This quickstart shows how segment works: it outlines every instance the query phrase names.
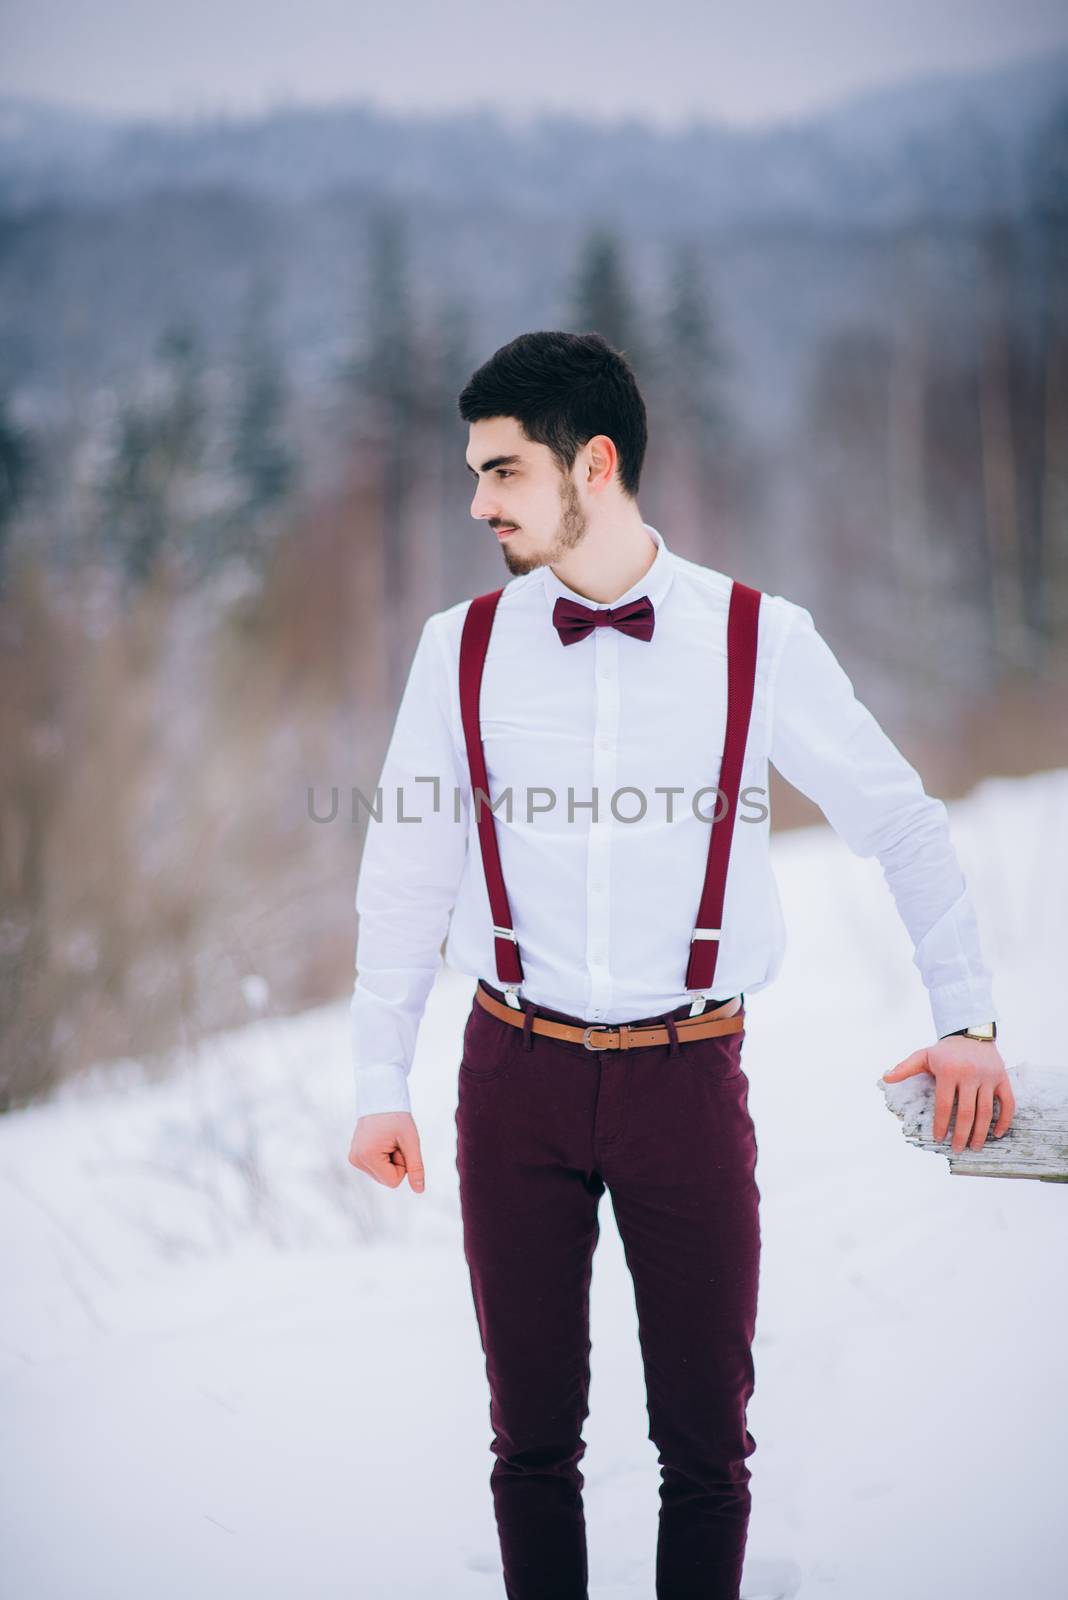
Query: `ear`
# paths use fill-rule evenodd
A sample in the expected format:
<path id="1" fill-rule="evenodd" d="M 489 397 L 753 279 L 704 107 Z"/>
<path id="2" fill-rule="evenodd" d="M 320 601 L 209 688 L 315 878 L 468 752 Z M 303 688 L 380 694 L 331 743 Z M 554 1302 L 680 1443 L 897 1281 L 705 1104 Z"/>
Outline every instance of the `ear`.
<path id="1" fill-rule="evenodd" d="M 585 476 L 588 489 L 595 493 L 601 492 L 614 478 L 618 464 L 618 452 L 611 438 L 603 433 L 592 436 L 585 447 L 588 458 Z"/>

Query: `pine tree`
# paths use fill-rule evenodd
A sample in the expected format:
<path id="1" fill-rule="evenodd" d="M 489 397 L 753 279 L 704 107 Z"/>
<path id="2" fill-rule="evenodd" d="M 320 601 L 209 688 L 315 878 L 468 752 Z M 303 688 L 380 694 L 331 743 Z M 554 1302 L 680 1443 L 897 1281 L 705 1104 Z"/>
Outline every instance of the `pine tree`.
<path id="1" fill-rule="evenodd" d="M 627 283 L 622 245 L 616 235 L 604 225 L 598 225 L 588 235 L 581 250 L 573 294 L 575 332 L 598 332 L 616 350 L 625 356 L 639 375 L 645 365 L 645 356 L 639 339 L 636 313 Z"/>
<path id="2" fill-rule="evenodd" d="M 666 317 L 667 380 L 674 419 L 688 431 L 692 445 L 703 454 L 725 447 L 730 435 L 729 415 L 724 393 L 729 365 L 724 345 L 714 326 L 703 281 L 701 256 L 694 242 L 688 239 L 678 246 L 673 256 Z"/>
<path id="3" fill-rule="evenodd" d="M 240 326 L 237 367 L 238 390 L 231 463 L 241 495 L 240 518 L 255 518 L 282 502 L 294 487 L 297 465 L 295 455 L 285 442 L 284 430 L 287 407 L 287 388 L 281 359 L 270 329 L 270 318 L 275 295 L 264 277 L 256 278 L 248 295 Z"/>
<path id="4" fill-rule="evenodd" d="M 403 215 L 390 205 L 383 205 L 373 214 L 369 226 L 365 355 L 348 369 L 359 404 L 358 423 L 375 467 L 380 533 L 379 567 L 382 616 L 390 621 L 385 640 L 387 680 L 392 697 L 400 696 L 414 641 L 410 609 L 412 568 L 420 554 L 411 515 L 414 476 L 419 458 L 419 434 L 429 406 L 420 379 L 419 352 L 409 274 L 407 231 Z"/>
<path id="5" fill-rule="evenodd" d="M 0 583 L 3 583 L 9 537 L 14 521 L 27 492 L 32 462 L 32 452 L 25 430 L 17 426 L 10 412 L 6 397 L 0 394 Z"/>
<path id="6" fill-rule="evenodd" d="M 132 587 L 142 584 L 152 575 L 165 548 L 170 546 L 178 557 L 188 560 L 187 536 L 196 532 L 196 476 L 206 454 L 207 420 L 202 358 L 198 336 L 187 324 L 166 329 L 158 345 L 157 398 L 130 397 L 120 409 L 116 449 L 102 495 L 106 543 L 116 551 L 124 576 Z"/>

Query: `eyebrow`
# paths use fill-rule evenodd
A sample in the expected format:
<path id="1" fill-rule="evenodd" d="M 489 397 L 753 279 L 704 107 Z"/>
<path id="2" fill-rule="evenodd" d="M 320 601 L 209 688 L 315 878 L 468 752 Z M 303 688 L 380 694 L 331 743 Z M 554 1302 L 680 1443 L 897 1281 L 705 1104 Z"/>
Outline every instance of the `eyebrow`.
<path id="1" fill-rule="evenodd" d="M 485 472 L 502 465 L 509 465 L 521 462 L 521 457 L 515 453 L 508 455 L 501 455 L 488 459 L 482 463 L 481 471 Z M 465 464 L 470 472 L 477 477 L 479 473 L 465 460 Z"/>

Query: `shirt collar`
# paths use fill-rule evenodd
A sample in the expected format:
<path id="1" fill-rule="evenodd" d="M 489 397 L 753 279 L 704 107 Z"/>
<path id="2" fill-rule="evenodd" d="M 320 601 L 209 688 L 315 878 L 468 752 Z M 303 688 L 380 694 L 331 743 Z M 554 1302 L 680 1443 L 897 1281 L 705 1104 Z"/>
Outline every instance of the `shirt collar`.
<path id="1" fill-rule="evenodd" d="M 650 524 L 643 522 L 643 526 L 658 549 L 652 564 L 641 578 L 612 602 L 597 602 L 577 593 L 564 582 L 548 564 L 541 568 L 546 598 L 551 613 L 557 599 L 562 596 L 594 609 L 620 606 L 647 594 L 655 610 L 660 606 L 668 591 L 673 577 L 672 557 L 661 533 Z"/>

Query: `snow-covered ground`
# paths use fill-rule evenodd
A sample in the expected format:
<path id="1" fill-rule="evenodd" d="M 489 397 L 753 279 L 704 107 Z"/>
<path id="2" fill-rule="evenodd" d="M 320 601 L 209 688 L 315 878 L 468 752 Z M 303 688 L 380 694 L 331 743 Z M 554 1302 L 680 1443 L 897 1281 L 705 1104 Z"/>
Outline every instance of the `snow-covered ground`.
<path id="1" fill-rule="evenodd" d="M 461 1244 L 454 1159 L 456 1063 L 473 980 L 444 970 L 432 996 L 411 1080 L 428 1173 L 427 1192 L 385 1191 L 347 1165 L 352 1101 L 345 1002 L 292 1019 L 258 1018 L 179 1062 L 172 1076 L 150 1083 L 136 1062 L 108 1067 L 54 1102 L 0 1120 L 3 1424 L 3 1593 L 21 1600 L 257 1600 L 499 1597 L 503 1592 L 491 1505 L 488 1394 Z M 877 1084 L 880 1073 L 933 1036 L 926 998 L 877 862 L 858 860 L 827 828 L 810 829 L 773 840 L 791 945 L 778 981 L 750 1002 L 745 1060 L 759 1145 L 763 1253 L 750 1464 L 754 1502 L 744 1594 L 764 1595 L 764 1562 L 797 1561 L 803 1600 L 1060 1599 L 1068 1590 L 1068 1531 L 1064 1515 L 1068 1187 L 950 1176 L 945 1160 L 907 1146 Z M 1068 948 L 1068 769 L 1020 781 L 994 780 L 949 809 L 995 976 L 1006 1062 L 1068 1063 L 1063 984 Z M 647 1420 L 632 1293 L 607 1194 L 593 1284 L 593 1368 L 585 1466 L 592 1600 L 652 1600 L 658 1471 Z"/>

